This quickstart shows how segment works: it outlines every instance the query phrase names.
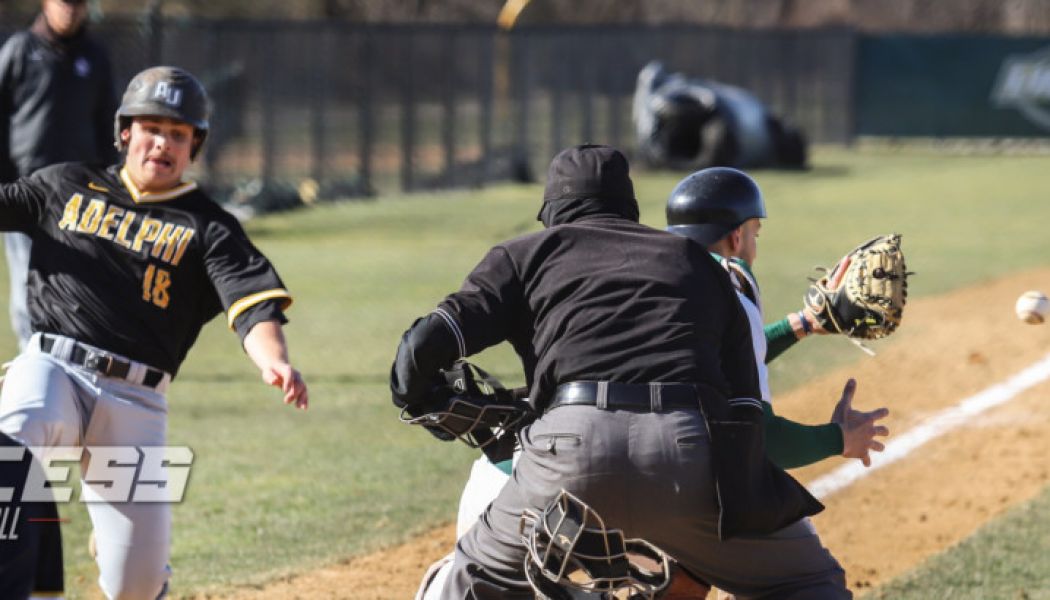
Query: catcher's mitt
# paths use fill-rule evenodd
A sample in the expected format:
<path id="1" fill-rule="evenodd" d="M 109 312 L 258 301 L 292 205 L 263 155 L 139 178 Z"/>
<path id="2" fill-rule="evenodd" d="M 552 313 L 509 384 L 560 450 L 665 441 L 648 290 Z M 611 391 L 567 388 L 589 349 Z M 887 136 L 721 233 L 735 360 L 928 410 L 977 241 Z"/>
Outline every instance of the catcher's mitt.
<path id="1" fill-rule="evenodd" d="M 830 333 L 841 333 L 853 339 L 877 339 L 890 335 L 900 324 L 907 295 L 907 272 L 899 234 L 889 234 L 876 237 L 861 245 L 846 255 L 829 271 L 810 285 L 804 299 L 806 307 L 810 309 L 822 327 Z"/>
<path id="2" fill-rule="evenodd" d="M 449 369 L 440 371 L 427 401 L 421 405 L 406 407 L 401 411 L 400 420 L 404 423 L 423 426 L 442 441 L 459 439 L 471 447 L 485 449 L 487 454 L 496 447 L 500 447 L 499 454 L 504 454 L 508 445 L 512 448 L 514 435 L 532 414 L 531 407 L 514 391 L 508 390 L 494 377 L 475 365 L 464 360 L 459 360 Z"/>

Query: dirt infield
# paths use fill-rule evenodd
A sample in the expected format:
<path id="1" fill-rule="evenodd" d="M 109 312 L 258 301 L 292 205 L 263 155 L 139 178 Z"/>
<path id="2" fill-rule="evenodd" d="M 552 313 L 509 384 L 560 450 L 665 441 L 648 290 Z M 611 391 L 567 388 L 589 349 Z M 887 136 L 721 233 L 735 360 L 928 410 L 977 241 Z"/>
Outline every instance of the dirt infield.
<path id="1" fill-rule="evenodd" d="M 1031 498 L 1050 482 L 1050 468 L 1044 459 L 1050 454 L 1050 383 L 1043 383 L 919 448 L 911 456 L 877 471 L 826 499 L 827 510 L 814 520 L 823 538 L 847 570 L 851 588 L 860 593 L 907 570 L 925 558 L 957 542 L 1011 506 Z M 894 433 L 907 431 L 931 415 L 1014 374 L 1050 353 L 1050 326 L 1024 325 L 1013 316 L 1013 302 L 1025 289 L 1050 289 L 1050 269 L 1042 269 L 910 304 L 897 342 L 874 358 L 861 361 L 848 370 L 838 371 L 776 400 L 779 413 L 804 422 L 825 422 L 847 376 L 858 379 L 857 408 L 887 405 L 893 413 L 887 422 Z M 376 599 L 411 598 L 426 565 L 452 549 L 454 526 L 440 527 L 415 542 L 273 583 L 261 589 L 242 589 L 222 597 L 240 600 L 340 598 Z M 795 472 L 805 482 L 844 464 L 840 459 Z M 844 342 L 843 352 L 853 352 Z"/>

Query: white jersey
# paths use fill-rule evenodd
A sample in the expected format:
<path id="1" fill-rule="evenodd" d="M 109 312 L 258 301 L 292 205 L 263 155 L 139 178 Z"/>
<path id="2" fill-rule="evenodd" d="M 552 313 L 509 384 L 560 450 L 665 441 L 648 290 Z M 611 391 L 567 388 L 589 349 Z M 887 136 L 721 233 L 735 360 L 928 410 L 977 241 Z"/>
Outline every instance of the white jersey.
<path id="1" fill-rule="evenodd" d="M 766 367 L 767 342 L 764 331 L 760 293 L 756 280 L 745 268 L 731 259 L 721 258 L 720 262 L 729 273 L 737 292 L 741 304 L 749 320 L 762 400 L 771 403 L 771 396 L 767 365 Z"/>

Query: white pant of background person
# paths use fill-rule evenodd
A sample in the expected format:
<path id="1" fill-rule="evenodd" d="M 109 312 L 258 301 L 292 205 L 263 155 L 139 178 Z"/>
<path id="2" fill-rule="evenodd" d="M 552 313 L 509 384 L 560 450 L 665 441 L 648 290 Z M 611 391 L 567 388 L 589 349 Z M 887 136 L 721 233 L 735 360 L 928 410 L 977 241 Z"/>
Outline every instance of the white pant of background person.
<path id="1" fill-rule="evenodd" d="M 9 311 L 12 330 L 17 339 L 20 351 L 24 350 L 32 333 L 30 318 L 27 303 L 29 262 L 32 243 L 30 236 L 20 232 L 7 232 L 3 234 L 5 245 L 5 251 L 9 274 Z"/>
<path id="2" fill-rule="evenodd" d="M 165 445 L 167 412 L 166 393 L 171 377 L 166 374 L 155 388 L 105 376 L 42 352 L 39 333 L 32 336 L 24 352 L 14 360 L 7 372 L 0 395 L 0 430 L 31 448 L 65 446 L 95 447 L 110 446 L 159 447 Z M 97 502 L 99 490 L 83 480 L 82 498 L 85 502 L 94 528 L 101 589 L 111 599 L 155 599 L 165 592 L 170 570 L 169 565 L 171 514 L 171 503 L 118 502 Z M 56 335 L 55 354 L 59 356 L 75 342 Z M 91 459 L 86 451 L 81 458 L 81 474 L 86 473 Z M 144 372 L 144 365 L 133 363 L 132 374 Z"/>

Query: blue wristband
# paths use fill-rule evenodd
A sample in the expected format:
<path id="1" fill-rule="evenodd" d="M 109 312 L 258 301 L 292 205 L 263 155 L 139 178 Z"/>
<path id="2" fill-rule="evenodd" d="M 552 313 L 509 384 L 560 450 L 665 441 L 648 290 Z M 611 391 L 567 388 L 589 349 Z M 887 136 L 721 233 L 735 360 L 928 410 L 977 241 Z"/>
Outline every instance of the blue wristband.
<path id="1" fill-rule="evenodd" d="M 801 323 L 802 329 L 805 335 L 808 335 L 812 333 L 812 328 L 806 319 L 803 311 L 798 311 L 797 315 Z"/>

